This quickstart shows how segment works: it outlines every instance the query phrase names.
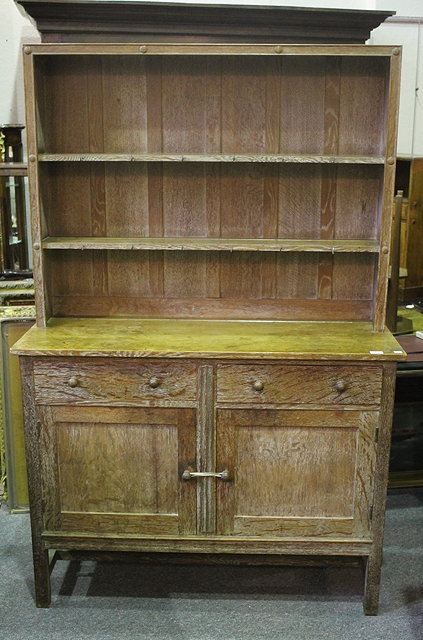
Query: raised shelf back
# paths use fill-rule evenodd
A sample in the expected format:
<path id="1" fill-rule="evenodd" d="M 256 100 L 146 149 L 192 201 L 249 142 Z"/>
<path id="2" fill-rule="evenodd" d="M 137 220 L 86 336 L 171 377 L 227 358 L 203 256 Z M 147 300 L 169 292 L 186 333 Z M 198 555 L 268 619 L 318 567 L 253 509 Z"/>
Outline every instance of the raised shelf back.
<path id="1" fill-rule="evenodd" d="M 37 301 L 39 325 L 52 316 L 203 317 L 229 319 L 368 320 L 383 328 L 388 260 L 385 250 L 390 227 L 388 207 L 394 168 L 395 111 L 398 58 L 393 48 L 293 46 L 278 54 L 274 46 L 149 45 L 144 56 L 136 45 L 37 45 L 30 48 L 26 68 L 27 86 L 36 106 L 28 118 L 32 181 L 39 187 L 33 200 L 36 275 L 41 282 Z M 185 251 L 178 238 L 199 241 L 198 250 Z M 94 238 L 103 239 L 107 245 L 81 250 Z M 242 238 L 251 242 L 251 248 L 231 251 Z M 312 241 L 329 241 L 313 251 Z M 298 239 L 295 251 L 288 243 Z M 134 239 L 128 252 L 126 239 Z"/>

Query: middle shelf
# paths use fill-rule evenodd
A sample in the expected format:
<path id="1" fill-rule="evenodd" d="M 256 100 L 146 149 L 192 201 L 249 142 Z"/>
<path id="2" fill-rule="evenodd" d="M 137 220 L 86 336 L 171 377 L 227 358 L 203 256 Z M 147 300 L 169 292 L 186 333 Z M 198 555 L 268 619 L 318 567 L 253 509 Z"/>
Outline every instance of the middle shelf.
<path id="1" fill-rule="evenodd" d="M 42 240 L 42 249 L 59 249 L 82 250 L 86 249 L 109 250 L 149 250 L 182 251 L 186 250 L 199 251 L 262 251 L 272 252 L 287 251 L 297 252 L 354 253 L 378 253 L 380 244 L 375 240 L 337 239 L 301 239 L 279 238 L 250 239 L 179 237 L 147 238 L 133 237 L 75 237 L 47 237 Z"/>
<path id="2" fill-rule="evenodd" d="M 158 153 L 146 153 L 120 153 L 40 153 L 37 158 L 41 162 L 172 162 L 197 162 L 206 163 L 210 162 L 221 163 L 274 163 L 299 164 L 304 163 L 327 164 L 384 164 L 385 160 L 384 155 L 357 155 L 303 154 L 272 154 L 240 153 L 236 154 L 214 153 L 188 153 L 180 154 Z"/>

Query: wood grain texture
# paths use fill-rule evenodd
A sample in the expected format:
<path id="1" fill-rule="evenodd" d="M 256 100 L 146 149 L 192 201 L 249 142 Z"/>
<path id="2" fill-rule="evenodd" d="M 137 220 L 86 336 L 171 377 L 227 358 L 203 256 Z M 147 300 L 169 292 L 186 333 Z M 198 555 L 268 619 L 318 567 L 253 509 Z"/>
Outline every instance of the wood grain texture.
<path id="1" fill-rule="evenodd" d="M 269 554 L 276 553 L 280 555 L 291 554 L 314 556 L 326 555 L 333 556 L 368 556 L 370 545 L 368 540 L 347 538 L 317 539 L 313 537 L 308 538 L 262 539 L 243 537 L 205 537 L 173 538 L 166 536 L 151 538 L 128 534 L 124 536 L 119 536 L 111 534 L 92 534 L 60 532 L 46 532 L 43 536 L 44 545 L 49 548 L 92 550 L 101 551 L 128 551 L 196 553 L 204 554 L 217 553 Z"/>
<path id="2" fill-rule="evenodd" d="M 217 402 L 251 403 L 259 405 L 269 403 L 294 403 L 305 404 L 310 403 L 339 405 L 354 404 L 379 406 L 382 381 L 382 369 L 378 367 L 351 368 L 339 366 L 331 367 L 256 365 L 230 365 L 219 365 L 217 372 Z M 337 386 L 341 385 L 342 390 L 337 391 Z"/>
<path id="3" fill-rule="evenodd" d="M 408 197 L 404 198 L 401 228 L 401 238 L 400 245 L 401 251 L 400 266 L 407 268 L 407 277 L 404 283 L 402 293 L 406 303 L 420 298 L 420 292 L 423 286 L 423 258 L 420 249 L 423 232 L 423 158 L 414 158 L 410 160 L 403 159 L 397 162 L 397 170 L 406 167 L 407 175 L 407 182 L 403 185 L 405 188 L 404 192 Z"/>
<path id="4" fill-rule="evenodd" d="M 181 43 L 175 44 L 149 43 L 147 51 L 142 54 L 155 55 L 245 55 L 249 56 L 265 54 L 275 57 L 275 44 L 241 44 Z M 283 45 L 279 54 L 306 56 L 314 55 L 329 56 L 347 56 L 368 58 L 390 56 L 397 47 L 389 46 L 364 46 L 333 44 L 328 45 L 304 44 L 297 45 L 293 44 Z M 31 53 L 35 55 L 56 54 L 95 55 L 107 54 L 134 55 L 140 57 L 140 44 L 90 43 L 68 44 L 39 43 L 31 45 Z"/>
<path id="5" fill-rule="evenodd" d="M 340 95 L 340 124 L 338 153 L 348 155 L 354 148 L 354 153 L 361 154 L 383 154 L 385 150 L 385 133 L 384 120 L 386 112 L 386 83 L 388 59 L 379 59 L 358 57 L 356 58 L 344 58 L 342 62 L 342 69 Z"/>
<path id="6" fill-rule="evenodd" d="M 173 251 L 197 250 L 212 251 L 269 251 L 273 252 L 284 251 L 296 252 L 353 253 L 374 253 L 379 251 L 379 247 L 375 240 L 346 240 L 286 239 L 257 239 L 247 238 L 243 239 L 221 238 L 200 238 L 184 237 L 148 238 L 134 237 L 130 238 L 120 237 L 80 237 L 47 237 L 41 242 L 44 249 L 56 249 L 83 250 L 87 249 L 104 250 L 145 250 L 158 251 L 162 250 Z"/>
<path id="7" fill-rule="evenodd" d="M 401 59 L 401 51 L 397 49 L 397 54 L 391 57 L 389 84 L 386 88 L 387 112 L 386 138 L 385 142 L 387 159 L 385 166 L 383 199 L 382 203 L 380 240 L 382 249 L 379 255 L 377 290 L 375 300 L 374 323 L 375 329 L 380 331 L 385 326 L 389 263 L 390 236 L 392 223 L 391 209 L 394 192 L 396 144 L 398 124 L 399 94 Z"/>
<path id="8" fill-rule="evenodd" d="M 24 79 L 26 99 L 25 104 L 27 131 L 28 161 L 29 201 L 31 216 L 31 234 L 33 245 L 32 257 L 33 261 L 34 287 L 37 314 L 36 321 L 39 326 L 44 326 L 51 314 L 50 304 L 46 289 L 46 282 L 49 274 L 44 262 L 43 253 L 34 247 L 40 247 L 42 235 L 42 220 L 44 215 L 40 199 L 38 165 L 36 158 L 38 146 L 43 147 L 44 142 L 43 137 L 44 135 L 41 120 L 44 114 L 45 103 L 43 94 L 37 98 L 36 92 L 41 91 L 44 85 L 41 70 L 35 69 L 33 56 L 24 56 Z"/>
<path id="9" fill-rule="evenodd" d="M 196 529 L 195 500 L 195 488 L 179 479 L 180 470 L 195 461 L 195 411 L 187 409 L 149 409 L 58 406 L 44 411 L 43 434 L 48 434 L 48 440 L 43 440 L 42 459 L 50 462 L 43 470 L 43 494 L 47 500 L 45 516 L 47 529 L 69 531 L 159 534 L 194 534 Z M 48 514 L 54 508 L 61 510 L 55 520 L 49 519 Z M 123 463 L 116 466 L 117 459 Z"/>
<path id="10" fill-rule="evenodd" d="M 189 298 L 180 298 L 169 295 L 163 298 L 154 297 L 141 299 L 135 295 L 115 295 L 101 296 L 100 292 L 87 293 L 53 297 L 54 313 L 59 317 L 76 317 L 82 315 L 87 318 L 107 317 L 164 318 L 189 319 L 193 317 L 208 319 L 246 320 L 289 321 L 366 321 L 372 318 L 372 300 L 354 300 L 347 298 L 337 300 L 315 300 L 315 295 L 310 295 L 305 298 L 297 292 L 293 299 L 288 296 L 277 299 L 266 299 L 261 296 L 260 284 L 254 283 L 251 299 L 243 301 L 234 283 L 230 285 L 232 291 L 236 291 L 236 297 L 227 297 L 220 299 L 204 297 L 204 291 L 207 286 L 204 269 L 199 269 L 198 260 L 191 260 L 191 268 L 205 277 L 201 280 L 192 280 L 186 275 L 184 282 L 193 289 L 193 296 Z M 246 282 L 243 287 L 244 291 L 250 289 Z M 140 277 L 138 270 L 134 273 Z"/>
<path id="11" fill-rule="evenodd" d="M 25 436 L 25 445 L 27 465 L 29 498 L 31 507 L 30 511 L 35 589 L 35 600 L 38 607 L 50 607 L 51 598 L 49 555 L 41 536 L 44 530 L 44 504 L 42 492 L 42 469 L 41 460 L 42 452 L 40 444 L 40 425 L 34 400 L 32 361 L 23 357 L 20 361 L 21 370 L 22 394 L 24 402 Z"/>
<path id="12" fill-rule="evenodd" d="M 369 505 L 373 467 L 374 433 L 378 412 L 369 412 L 366 418 L 358 412 L 302 411 L 248 410 L 218 411 L 217 442 L 217 463 L 229 469 L 231 481 L 218 485 L 218 531 L 222 534 L 280 537 L 301 534 L 305 536 L 358 536 L 369 537 Z"/>
<path id="13" fill-rule="evenodd" d="M 215 417 L 215 408 L 214 404 L 215 394 L 215 374 L 214 367 L 210 365 L 199 366 L 199 396 L 197 438 L 197 471 L 207 472 L 216 470 Z M 212 478 L 203 478 L 197 484 L 197 518 L 199 534 L 214 534 L 216 530 L 216 481 Z"/>
<path id="14" fill-rule="evenodd" d="M 389 461 L 391 441 L 392 418 L 394 399 L 395 377 L 395 367 L 385 363 L 384 371 L 378 441 L 377 445 L 374 480 L 372 531 L 372 545 L 366 567 L 365 590 L 363 607 L 366 614 L 371 615 L 377 614 L 379 603 L 380 580 L 383 554 L 383 542 Z"/>
<path id="15" fill-rule="evenodd" d="M 384 157 L 379 155 L 351 155 L 347 156 L 337 155 L 301 154 L 296 155 L 278 154 L 263 154 L 253 153 L 245 154 L 237 153 L 233 154 L 213 153 L 186 153 L 182 154 L 156 153 L 79 153 L 75 154 L 67 153 L 39 153 L 38 158 L 39 162 L 59 163 L 64 162 L 86 162 L 90 163 L 97 162 L 134 162 L 138 163 L 147 162 L 166 162 L 237 163 L 290 163 L 335 164 L 384 164 Z"/>
<path id="16" fill-rule="evenodd" d="M 318 566 L 322 567 L 337 566 L 362 567 L 363 558 L 359 556 L 299 556 L 270 554 L 266 555 L 256 555 L 250 554 L 246 556 L 242 552 L 235 554 L 189 554 L 167 553 L 163 552 L 159 554 L 153 553 L 107 551 L 109 552 L 83 551 L 68 551 L 58 552 L 59 558 L 68 561 L 87 561 L 102 562 L 106 561 L 127 563 L 160 564 L 178 565 L 183 564 L 197 564 L 216 566 L 222 565 L 237 566 Z"/>
<path id="17" fill-rule="evenodd" d="M 52 56 L 34 57 L 43 81 L 37 100 L 50 106 L 40 109 L 40 126 L 45 132 L 40 158 L 44 161 L 40 187 L 45 211 L 42 233 L 45 248 L 139 249 L 174 251 L 193 250 L 328 252 L 376 252 L 380 240 L 378 230 L 381 172 L 376 165 L 384 160 L 384 146 L 371 138 L 382 130 L 375 120 L 387 110 L 387 49 L 374 58 L 364 49 L 321 48 L 290 48 L 270 58 L 254 54 L 267 50 L 251 47 L 249 57 L 243 57 L 249 47 L 152 47 L 158 57 L 134 56 L 135 49 L 108 47 L 103 50 L 82 45 L 77 55 L 57 56 L 56 52 L 77 52 L 75 48 L 50 49 Z M 203 316 L 235 318 L 231 301 L 241 296 L 270 300 L 258 313 L 253 302 L 238 317 L 287 318 L 285 310 L 275 314 L 271 300 L 294 298 L 305 303 L 292 306 L 296 319 L 372 319 L 376 263 L 351 260 L 343 270 L 327 258 L 252 258 L 184 257 L 165 254 L 135 261 L 133 257 L 98 255 L 85 258 L 43 256 L 52 286 L 48 292 L 54 308 L 45 315 L 72 315 L 82 307 L 86 316 L 115 314 L 118 307 L 126 315 L 198 314 Z M 354 297 L 348 295 L 347 275 L 351 266 L 356 272 Z M 360 138 L 350 135 L 351 113 L 361 123 Z M 146 284 L 147 299 L 139 303 L 131 298 Z M 120 259 L 127 265 L 129 278 L 121 277 Z M 52 96 L 59 90 L 62 98 L 51 110 Z M 184 297 L 179 314 L 171 300 Z M 131 282 L 129 299 L 121 286 Z M 115 299 L 109 311 L 104 308 L 110 296 Z M 75 139 L 80 140 L 80 149 L 74 149 Z M 343 315 L 335 301 L 342 301 Z M 228 53 L 224 58 L 210 54 Z"/>
<path id="18" fill-rule="evenodd" d="M 393 183 L 399 55 L 393 47 L 189 44 L 31 46 L 26 51 L 32 200 L 38 323 L 14 347 L 26 371 L 28 457 L 32 482 L 34 561 L 38 604 L 49 604 L 48 548 L 106 552 L 272 555 L 368 556 L 365 610 L 372 614 L 377 608 L 395 362 L 406 355 L 383 325 L 388 259 L 391 188 Z M 218 478 L 182 478 L 186 470 L 213 473 L 228 469 L 229 482 Z"/>
<path id="19" fill-rule="evenodd" d="M 243 358 L 305 360 L 372 360 L 377 361 L 390 360 L 397 361 L 405 359 L 406 355 L 389 331 L 374 332 L 371 323 L 329 322 L 324 324 L 317 322 L 281 322 L 197 320 L 104 318 L 90 319 L 55 318 L 50 320 L 47 330 L 33 327 L 13 346 L 12 353 L 19 355 L 89 356 L 136 357 L 207 358 L 213 356 L 219 358 Z"/>
<path id="20" fill-rule="evenodd" d="M 73 358 L 65 360 L 56 358 L 36 360 L 34 367 L 35 391 L 37 404 L 57 404 L 65 402 L 69 404 L 89 404 L 103 402 L 114 404 L 123 402 L 149 405 L 154 406 L 164 401 L 182 403 L 188 401 L 194 402 L 197 397 L 197 365 L 188 361 L 183 368 L 178 364 L 159 362 L 129 362 L 125 360 L 115 360 L 112 365 L 106 358 L 89 362 Z"/>
<path id="21" fill-rule="evenodd" d="M 165 256 L 160 252 L 89 250 L 78 252 L 65 250 L 49 251 L 46 261 L 51 271 L 50 294 L 53 305 L 53 315 L 60 316 L 98 317 L 119 316 L 234 319 L 299 320 L 370 320 L 372 316 L 372 284 L 367 277 L 375 268 L 374 253 L 356 253 L 366 257 L 341 261 L 341 254 L 331 257 L 335 264 L 346 265 L 346 269 L 338 271 L 333 289 L 332 299 L 319 299 L 318 253 L 293 251 L 261 254 L 257 252 L 234 251 L 214 252 L 213 257 L 204 251 L 167 251 Z M 348 288 L 348 271 L 350 267 L 357 279 L 350 295 Z M 107 280 L 98 278 L 97 274 L 106 259 L 108 265 Z M 158 281 L 153 266 L 164 264 L 162 278 Z M 103 290 L 104 282 L 107 287 L 107 294 Z"/>

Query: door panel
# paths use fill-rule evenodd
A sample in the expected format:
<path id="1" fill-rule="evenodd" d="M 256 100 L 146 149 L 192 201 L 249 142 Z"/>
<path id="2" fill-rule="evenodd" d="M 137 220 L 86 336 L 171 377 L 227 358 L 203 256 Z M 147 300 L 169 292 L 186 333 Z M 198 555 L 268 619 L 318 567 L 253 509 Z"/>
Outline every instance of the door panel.
<path id="1" fill-rule="evenodd" d="M 45 444 L 43 462 L 46 481 L 44 491 L 49 507 L 46 528 L 73 531 L 128 533 L 144 535 L 173 535 L 195 533 L 196 525 L 195 487 L 180 480 L 180 469 L 195 462 L 195 412 L 190 409 L 162 409 L 79 407 L 58 406 L 41 410 L 43 439 Z"/>
<path id="2" fill-rule="evenodd" d="M 244 410 L 222 410 L 218 412 L 217 429 L 217 456 L 218 466 L 229 470 L 231 482 L 218 484 L 218 533 L 224 535 L 291 536 L 365 536 L 369 534 L 369 506 L 371 501 L 374 460 L 374 438 L 378 417 L 377 412 L 308 410 L 275 411 L 248 409 Z"/>

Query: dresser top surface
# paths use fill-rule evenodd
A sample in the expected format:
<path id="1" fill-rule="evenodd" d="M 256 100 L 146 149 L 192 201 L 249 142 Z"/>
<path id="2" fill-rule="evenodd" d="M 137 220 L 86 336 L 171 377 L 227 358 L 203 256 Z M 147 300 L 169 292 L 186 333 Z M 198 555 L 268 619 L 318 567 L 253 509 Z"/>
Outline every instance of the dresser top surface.
<path id="1" fill-rule="evenodd" d="M 23 355 L 142 357 L 237 358 L 311 360 L 405 360 L 406 354 L 388 330 L 375 333 L 370 322 L 304 322 L 168 319 L 86 318 L 52 318 L 49 322 L 47 328 L 33 327 L 13 346 L 12 353 Z"/>

